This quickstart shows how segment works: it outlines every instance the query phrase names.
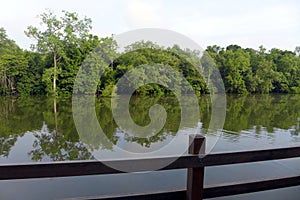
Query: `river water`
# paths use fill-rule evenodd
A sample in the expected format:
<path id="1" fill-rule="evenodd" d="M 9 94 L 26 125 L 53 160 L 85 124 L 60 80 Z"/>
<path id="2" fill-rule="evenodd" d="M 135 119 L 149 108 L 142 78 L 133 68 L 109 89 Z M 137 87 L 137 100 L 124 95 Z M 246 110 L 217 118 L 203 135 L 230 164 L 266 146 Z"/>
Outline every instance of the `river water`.
<path id="1" fill-rule="evenodd" d="M 181 107 L 176 97 L 132 97 L 130 101 L 129 110 L 133 122 L 141 126 L 147 126 L 152 120 L 149 116 L 149 109 L 156 104 L 163 106 L 167 115 L 162 128 L 149 137 L 140 137 L 128 128 L 120 126 L 113 118 L 111 98 L 97 98 L 94 109 L 101 127 L 106 136 L 105 140 L 95 133 L 86 128 L 88 137 L 84 137 L 78 132 L 74 123 L 71 98 L 60 97 L 55 100 L 51 97 L 41 96 L 12 98 L 0 97 L 0 164 L 94 159 L 103 158 L 119 158 L 125 156 L 120 149 L 137 154 L 149 153 L 154 152 L 169 144 L 175 137 L 179 137 L 174 147 L 169 149 L 168 154 L 181 154 L 186 151 L 188 144 L 188 135 L 194 133 L 206 134 L 208 144 L 207 151 L 217 152 L 286 147 L 300 145 L 300 95 L 255 95 L 247 96 L 227 95 L 226 116 L 224 126 L 214 134 L 208 134 L 211 120 L 211 103 L 209 96 L 203 96 L 199 98 L 199 113 L 191 114 L 191 119 L 198 115 L 196 123 L 188 123 L 183 127 L 179 126 L 181 118 Z M 40 179 L 0 181 L 0 199 L 6 200 L 15 199 L 58 199 L 82 196 L 88 196 L 133 193 L 147 191 L 164 191 L 184 188 L 186 181 L 186 169 L 164 172 L 130 173 L 131 174 Z M 227 183 L 300 174 L 300 159 L 295 159 L 285 160 L 206 168 L 205 181 L 206 185 Z M 300 186 L 283 189 L 229 197 L 217 198 L 215 199 L 299 199 L 300 193 Z M 128 119 L 122 122 L 126 124 Z"/>

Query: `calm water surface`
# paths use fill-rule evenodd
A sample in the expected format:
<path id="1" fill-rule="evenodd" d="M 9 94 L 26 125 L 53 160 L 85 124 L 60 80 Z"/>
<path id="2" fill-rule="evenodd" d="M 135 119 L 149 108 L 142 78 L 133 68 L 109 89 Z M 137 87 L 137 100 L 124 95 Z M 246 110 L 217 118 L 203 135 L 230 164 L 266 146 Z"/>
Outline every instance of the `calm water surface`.
<path id="1" fill-rule="evenodd" d="M 168 115 L 165 125 L 157 134 L 147 138 L 142 138 L 133 136 L 117 125 L 113 119 L 111 108 L 111 99 L 107 98 L 97 99 L 95 109 L 99 123 L 111 143 L 99 139 L 98 135 L 91 134 L 85 138 L 79 137 L 74 124 L 72 113 L 71 98 L 57 98 L 56 103 L 56 114 L 53 109 L 54 103 L 53 98 L 45 97 L 0 98 L 0 163 L 14 163 L 95 159 L 95 155 L 100 154 L 104 157 L 111 158 L 124 157 L 115 149 L 117 147 L 134 152 L 150 152 L 159 149 L 169 143 L 175 135 L 179 134 L 182 140 L 172 154 L 186 149 L 188 142 L 188 135 L 196 132 L 207 133 L 211 116 L 210 96 L 204 96 L 199 99 L 200 110 L 198 122 L 179 129 L 181 109 L 176 98 L 172 97 L 131 97 L 130 113 L 133 120 L 137 125 L 145 126 L 150 123 L 149 110 L 152 105 L 159 104 L 164 107 Z M 220 138 L 211 151 L 230 151 L 295 146 L 300 145 L 300 95 L 263 95 L 243 96 L 227 95 L 227 102 L 226 117 L 223 129 L 214 136 Z M 70 177 L 66 178 L 21 180 L 15 181 L 0 181 L 0 199 L 55 199 L 82 196 L 90 196 L 102 194 L 131 193 L 142 191 L 153 191 L 175 189 L 181 189 L 185 187 L 186 173 L 185 169 L 165 172 L 156 172 L 103 176 Z M 240 180 L 254 180 L 258 178 L 270 178 L 282 175 L 294 175 L 300 173 L 300 159 L 295 159 L 283 161 L 277 161 L 219 167 L 210 167 L 206 169 L 205 185 L 232 182 Z M 259 199 L 263 198 L 282 199 L 297 199 L 300 194 L 300 187 L 279 190 L 217 199 Z"/>

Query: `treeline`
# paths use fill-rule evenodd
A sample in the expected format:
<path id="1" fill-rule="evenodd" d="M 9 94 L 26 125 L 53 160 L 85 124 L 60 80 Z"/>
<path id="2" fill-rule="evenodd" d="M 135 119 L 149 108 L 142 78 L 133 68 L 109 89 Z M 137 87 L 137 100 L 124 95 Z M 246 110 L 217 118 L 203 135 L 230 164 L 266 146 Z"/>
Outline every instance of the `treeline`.
<path id="1" fill-rule="evenodd" d="M 250 48 L 244 49 L 237 45 L 231 45 L 225 48 L 222 48 L 218 46 L 209 46 L 206 50 L 214 61 L 219 69 L 224 82 L 226 92 L 231 93 L 300 93 L 300 47 L 297 47 L 294 52 L 274 48 L 268 51 L 261 45 L 258 50 Z"/>
<path id="2" fill-rule="evenodd" d="M 120 78 L 128 71 L 138 66 L 149 64 L 159 64 L 160 71 L 153 71 L 146 75 L 137 71 L 128 75 L 128 85 L 142 81 L 146 76 L 150 76 L 158 81 L 164 81 L 169 83 L 178 82 L 178 76 L 165 70 L 164 76 L 160 76 L 166 65 L 171 67 L 183 75 L 197 94 L 209 92 L 203 76 L 194 66 L 201 66 L 199 58 L 200 52 L 183 49 L 176 45 L 171 48 L 162 48 L 149 41 L 138 42 L 126 47 L 125 54 L 120 55 L 116 50 L 117 44 L 112 37 L 101 38 L 91 33 L 91 19 L 87 18 L 80 19 L 78 14 L 64 11 L 62 17 L 58 18 L 54 13 L 48 11 L 40 15 L 42 27 L 40 28 L 29 26 L 25 32 L 28 37 L 35 39 L 31 50 L 23 50 L 12 40 L 8 37 L 4 28 L 0 28 L 0 95 L 37 95 L 54 94 L 65 95 L 72 94 L 76 76 L 80 67 L 93 50 L 101 46 L 107 49 L 106 54 L 111 58 L 109 67 L 105 71 L 101 79 L 97 81 L 98 87 L 94 93 L 105 96 L 109 96 Z M 211 57 L 220 72 L 224 82 L 226 93 L 300 93 L 300 47 L 296 48 L 295 52 L 277 49 L 272 49 L 268 51 L 262 46 L 257 50 L 249 48 L 245 49 L 236 45 L 231 45 L 225 48 L 217 46 L 210 46 L 205 50 Z M 164 94 L 172 92 L 167 88 L 154 84 L 148 84 L 143 87 L 137 89 L 136 93 L 141 95 Z M 192 92 L 183 81 L 180 86 L 183 93 Z M 126 88 L 121 85 L 116 90 L 121 93 L 126 93 Z M 91 66 L 102 64 L 96 59 L 92 59 Z"/>

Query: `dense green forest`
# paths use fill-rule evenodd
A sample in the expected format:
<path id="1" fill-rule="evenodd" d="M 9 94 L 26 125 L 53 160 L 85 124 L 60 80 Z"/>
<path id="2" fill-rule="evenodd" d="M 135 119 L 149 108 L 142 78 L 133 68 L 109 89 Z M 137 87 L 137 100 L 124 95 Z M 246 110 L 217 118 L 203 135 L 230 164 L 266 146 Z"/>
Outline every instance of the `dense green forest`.
<path id="1" fill-rule="evenodd" d="M 199 52 L 180 48 L 177 44 L 170 48 L 163 48 L 149 41 L 138 42 L 126 47 L 125 52 L 121 55 L 116 51 L 117 44 L 113 37 L 101 37 L 91 34 L 92 22 L 89 18 L 80 19 L 77 13 L 63 12 L 59 19 L 51 10 L 39 15 L 42 28 L 28 26 L 24 33 L 29 37 L 35 39 L 30 50 L 22 50 L 13 40 L 8 37 L 4 28 L 0 28 L 0 95 L 39 95 L 50 94 L 67 95 L 72 94 L 74 82 L 79 68 L 90 53 L 100 45 L 105 47 L 108 51 L 110 65 L 98 82 L 98 86 L 95 94 L 106 96 L 110 95 L 113 87 L 124 74 L 135 67 L 148 64 L 159 64 L 158 67 L 163 68 L 166 64 L 182 74 L 190 84 L 198 95 L 209 92 L 202 75 L 193 66 L 200 65 Z M 248 93 L 300 93 L 300 47 L 296 48 L 294 52 L 274 48 L 268 51 L 262 45 L 258 49 L 244 48 L 237 45 L 230 45 L 224 48 L 215 45 L 209 46 L 205 50 L 210 56 L 219 70 L 223 79 L 226 92 L 243 94 Z M 167 88 L 154 84 L 149 84 L 139 89 L 135 93 L 142 95 L 165 94 L 170 92 Z M 138 81 L 138 77 L 144 74 L 132 74 L 128 83 Z M 172 82 L 175 75 L 166 73 L 163 78 L 167 81 Z M 182 91 L 186 93 L 191 92 L 182 84 Z M 121 85 L 117 90 L 122 93 L 127 93 Z M 153 73 L 147 76 L 158 77 L 158 74 Z"/>

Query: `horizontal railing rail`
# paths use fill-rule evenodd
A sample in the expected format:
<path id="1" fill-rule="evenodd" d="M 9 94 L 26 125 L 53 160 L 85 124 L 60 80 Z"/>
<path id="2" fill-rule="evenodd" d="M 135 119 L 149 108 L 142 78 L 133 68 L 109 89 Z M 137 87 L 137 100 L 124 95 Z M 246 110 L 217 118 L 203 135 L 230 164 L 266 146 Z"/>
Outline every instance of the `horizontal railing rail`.
<path id="1" fill-rule="evenodd" d="M 266 161 L 300 157 L 300 147 L 290 147 L 274 149 L 255 150 L 234 152 L 226 152 L 205 154 L 205 138 L 201 136 L 190 136 L 191 143 L 188 155 L 144 158 L 107 160 L 97 161 L 70 161 L 41 163 L 9 164 L 4 164 L 0 165 L 0 180 L 46 178 L 76 176 L 97 175 L 127 173 L 117 169 L 130 169 L 131 172 L 142 172 L 149 171 L 161 163 L 169 163 L 168 165 L 158 170 L 170 170 L 188 168 L 187 186 L 186 190 L 163 192 L 148 194 L 125 195 L 120 197 L 115 196 L 107 197 L 94 197 L 74 198 L 77 199 L 166 199 L 189 199 L 194 200 L 240 194 L 275 189 L 300 185 L 300 174 L 289 177 L 280 177 L 268 180 L 260 180 L 253 182 L 239 183 L 215 186 L 209 186 L 204 188 L 203 184 L 204 180 L 204 167 Z"/>
<path id="2" fill-rule="evenodd" d="M 205 155 L 192 155 L 194 154 L 179 156 L 154 157 L 148 158 L 126 159 L 121 159 L 98 161 L 69 161 L 47 162 L 39 163 L 17 164 L 0 164 L 0 180 L 19 179 L 42 178 L 74 176 L 97 175 L 106 174 L 127 173 L 108 166 L 117 166 L 118 169 L 131 167 L 131 172 L 140 172 L 147 171 L 162 162 L 174 161 L 174 162 L 158 170 L 167 170 L 187 168 L 205 167 L 212 166 L 235 164 L 273 160 L 293 158 L 300 157 L 300 147 L 289 147 L 287 148 L 271 149 L 247 151 L 222 153 L 213 153 Z"/>
<path id="3" fill-rule="evenodd" d="M 149 171 L 155 166 L 162 162 L 169 162 L 170 164 L 159 170 L 163 170 L 180 169 L 190 167 L 192 168 L 201 166 L 201 161 L 198 155 L 187 155 L 183 156 L 178 157 L 180 158 L 174 156 L 166 157 L 142 158 L 136 159 L 120 159 L 101 161 L 69 161 L 42 163 L 37 163 L 0 165 L 0 180 L 19 179 L 41 178 L 60 177 L 74 176 L 97 175 L 127 173 L 123 171 L 117 169 L 123 168 L 125 169 L 130 167 L 130 172 L 138 172 Z M 109 166 L 117 166 L 114 168 Z"/>

